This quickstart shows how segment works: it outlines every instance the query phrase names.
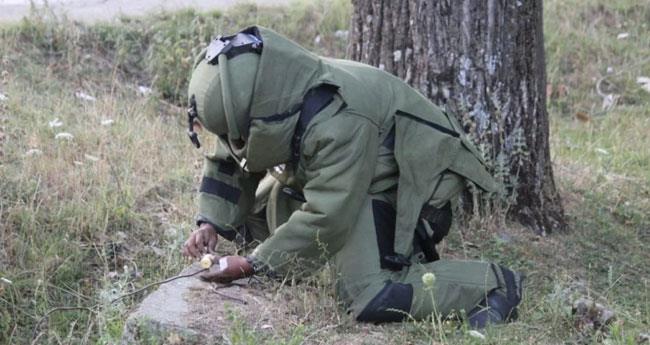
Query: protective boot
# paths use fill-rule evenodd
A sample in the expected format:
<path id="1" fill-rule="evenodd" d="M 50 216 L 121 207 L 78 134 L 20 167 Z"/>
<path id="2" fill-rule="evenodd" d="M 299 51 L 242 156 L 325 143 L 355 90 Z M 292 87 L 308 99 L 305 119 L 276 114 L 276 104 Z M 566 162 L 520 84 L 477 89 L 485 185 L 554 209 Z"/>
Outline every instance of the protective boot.
<path id="1" fill-rule="evenodd" d="M 484 300 L 480 302 L 477 306 L 468 313 L 468 322 L 471 328 L 476 329 L 482 329 L 489 325 L 495 325 L 502 324 L 517 319 L 517 307 L 522 298 L 522 285 L 523 277 L 518 273 L 513 272 L 508 269 L 501 267 L 503 277 L 508 290 L 506 294 L 498 290 L 491 291 Z"/>

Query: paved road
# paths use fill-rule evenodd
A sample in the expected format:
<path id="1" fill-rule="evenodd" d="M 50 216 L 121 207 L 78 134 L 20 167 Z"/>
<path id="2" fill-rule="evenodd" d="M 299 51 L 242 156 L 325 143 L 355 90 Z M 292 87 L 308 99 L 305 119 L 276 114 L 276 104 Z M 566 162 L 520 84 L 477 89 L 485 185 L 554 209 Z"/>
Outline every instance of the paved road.
<path id="1" fill-rule="evenodd" d="M 237 3 L 246 2 L 254 2 L 260 4 L 287 4 L 289 0 L 175 0 L 50 0 L 48 2 L 55 13 L 66 13 L 70 18 L 88 22 L 102 20 L 109 20 L 121 14 L 132 15 L 143 15 L 147 13 L 165 10 L 175 10 L 188 7 L 206 10 L 211 9 L 224 9 Z M 30 9 L 30 0 L 0 0 L 0 22 L 7 22 L 20 20 L 24 16 L 28 14 Z M 33 0 L 37 6 L 43 6 L 44 0 Z"/>

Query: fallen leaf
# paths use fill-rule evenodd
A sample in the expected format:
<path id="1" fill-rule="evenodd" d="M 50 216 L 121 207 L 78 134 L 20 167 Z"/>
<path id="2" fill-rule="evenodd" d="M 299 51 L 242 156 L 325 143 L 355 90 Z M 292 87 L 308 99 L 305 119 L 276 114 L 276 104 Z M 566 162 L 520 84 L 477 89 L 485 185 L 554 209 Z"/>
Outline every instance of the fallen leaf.
<path id="1" fill-rule="evenodd" d="M 588 298 L 582 297 L 573 302 L 572 313 L 574 316 L 575 327 L 582 330 L 588 329 L 601 330 L 605 328 L 615 320 L 615 313 L 610 309 L 601 304 L 594 301 Z"/>
<path id="2" fill-rule="evenodd" d="M 617 39 L 619 39 L 619 40 L 628 38 L 631 35 L 627 32 L 622 32 L 624 33 L 620 33 L 617 35 Z"/>
<path id="3" fill-rule="evenodd" d="M 12 285 L 13 283 L 12 281 L 4 277 L 0 277 L 0 281 L 1 281 L 7 284 Z"/>
<path id="4" fill-rule="evenodd" d="M 552 99 L 561 98 L 566 96 L 568 92 L 568 87 L 564 84 L 558 84 L 555 86 L 551 85 L 553 84 L 548 84 L 546 90 L 546 92 L 547 98 Z"/>
<path id="5" fill-rule="evenodd" d="M 95 162 L 100 160 L 100 158 L 99 157 L 87 154 L 84 154 L 85 158 L 91 161 Z"/>
<path id="6" fill-rule="evenodd" d="M 166 343 L 172 345 L 178 345 L 183 344 L 183 340 L 179 334 L 175 333 L 170 333 L 167 338 L 166 341 L 167 339 Z"/>
<path id="7" fill-rule="evenodd" d="M 105 119 L 101 121 L 101 125 L 104 126 L 109 126 L 113 124 L 114 122 L 114 120 L 110 119 Z"/>
<path id="8" fill-rule="evenodd" d="M 261 329 L 272 329 L 273 327 L 273 326 L 269 324 L 265 324 L 261 326 Z"/>
<path id="9" fill-rule="evenodd" d="M 610 154 L 609 151 L 606 150 L 602 148 L 596 148 L 595 151 L 603 155 L 608 155 Z"/>
<path id="10" fill-rule="evenodd" d="M 587 122 L 591 121 L 591 117 L 588 113 L 581 111 L 579 111 L 575 113 L 575 117 L 579 120 L 583 122 Z"/>

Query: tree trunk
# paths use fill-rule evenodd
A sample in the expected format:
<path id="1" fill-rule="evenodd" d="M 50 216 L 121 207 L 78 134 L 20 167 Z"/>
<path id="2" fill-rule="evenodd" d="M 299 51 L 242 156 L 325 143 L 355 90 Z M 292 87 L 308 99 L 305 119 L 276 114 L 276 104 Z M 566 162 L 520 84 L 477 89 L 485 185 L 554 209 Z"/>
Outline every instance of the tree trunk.
<path id="1" fill-rule="evenodd" d="M 348 57 L 377 66 L 402 78 L 436 103 L 455 113 L 472 139 L 483 153 L 496 178 L 506 186 L 506 200 L 510 200 L 509 215 L 541 235 L 565 227 L 564 213 L 554 181 L 550 157 L 548 116 L 546 110 L 546 83 L 542 12 L 542 0 L 395 0 L 353 0 L 354 8 Z"/>

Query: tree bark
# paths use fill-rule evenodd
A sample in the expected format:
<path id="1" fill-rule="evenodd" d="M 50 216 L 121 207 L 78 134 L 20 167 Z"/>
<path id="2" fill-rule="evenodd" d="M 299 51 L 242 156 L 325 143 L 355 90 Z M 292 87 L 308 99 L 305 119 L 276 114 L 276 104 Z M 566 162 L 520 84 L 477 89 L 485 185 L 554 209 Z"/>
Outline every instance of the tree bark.
<path id="1" fill-rule="evenodd" d="M 348 56 L 353 59 L 377 66 L 402 78 L 437 104 L 456 114 L 467 132 L 483 153 L 494 175 L 505 187 L 504 199 L 509 201 L 508 215 L 542 235 L 565 227 L 565 216 L 554 181 L 549 148 L 549 126 L 546 108 L 546 81 L 541 0 L 353 0 L 354 7 Z"/>

